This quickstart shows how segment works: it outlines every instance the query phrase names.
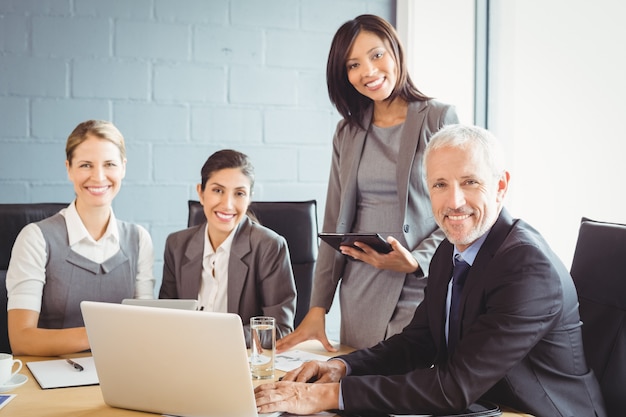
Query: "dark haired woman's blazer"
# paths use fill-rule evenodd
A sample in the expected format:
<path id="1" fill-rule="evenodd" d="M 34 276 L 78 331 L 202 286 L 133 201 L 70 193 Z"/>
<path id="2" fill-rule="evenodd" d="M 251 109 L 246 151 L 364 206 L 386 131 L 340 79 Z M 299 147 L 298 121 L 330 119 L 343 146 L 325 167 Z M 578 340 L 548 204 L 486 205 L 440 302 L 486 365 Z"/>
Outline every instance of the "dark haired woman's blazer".
<path id="1" fill-rule="evenodd" d="M 254 222 L 246 217 L 240 222 L 233 239 L 228 268 L 227 312 L 239 314 L 244 326 L 247 346 L 250 344 L 250 317 L 262 315 L 274 317 L 276 321 L 276 338 L 280 338 L 293 331 L 296 300 L 296 289 L 287 244 L 284 238 L 273 231 Z M 202 281 L 202 266 L 206 223 L 170 234 L 167 239 L 164 256 L 163 279 L 158 298 L 197 299 Z"/>

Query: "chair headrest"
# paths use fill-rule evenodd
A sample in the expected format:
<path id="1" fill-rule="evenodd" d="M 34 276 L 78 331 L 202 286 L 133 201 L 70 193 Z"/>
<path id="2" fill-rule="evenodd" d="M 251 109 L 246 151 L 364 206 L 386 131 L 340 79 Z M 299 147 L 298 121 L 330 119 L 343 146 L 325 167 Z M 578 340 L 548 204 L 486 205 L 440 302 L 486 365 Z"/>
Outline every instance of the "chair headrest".
<path id="1" fill-rule="evenodd" d="M 258 219 L 259 223 L 281 235 L 286 239 L 289 249 L 292 263 L 301 263 L 314 262 L 317 258 L 318 243 L 317 238 L 318 225 L 317 220 L 317 208 L 316 199 L 307 201 L 285 202 L 277 202 L 255 201 L 250 204 L 249 211 Z M 194 200 L 189 200 L 188 227 L 206 222 L 203 208 L 199 202 Z"/>
<path id="2" fill-rule="evenodd" d="M 4 270 L 8 269 L 11 252 L 15 239 L 23 227 L 30 223 L 44 219 L 53 215 L 69 205 L 66 203 L 26 203 L 24 204 L 0 204 L 0 270 Z"/>
<path id="3" fill-rule="evenodd" d="M 626 225 L 617 223 L 604 222 L 583 218 L 581 222 L 577 241 L 570 272 L 577 288 L 580 297 L 588 299 L 618 308 L 626 308 L 626 271 L 623 266 L 626 258 Z"/>

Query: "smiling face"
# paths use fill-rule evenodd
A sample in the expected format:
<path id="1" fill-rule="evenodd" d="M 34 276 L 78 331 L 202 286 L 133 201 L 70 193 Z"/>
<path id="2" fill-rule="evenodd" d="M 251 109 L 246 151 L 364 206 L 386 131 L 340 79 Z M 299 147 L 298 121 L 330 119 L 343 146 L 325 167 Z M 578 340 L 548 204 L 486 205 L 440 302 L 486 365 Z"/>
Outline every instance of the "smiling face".
<path id="1" fill-rule="evenodd" d="M 375 34 L 371 32 L 361 31 L 357 36 L 348 55 L 346 62 L 347 75 L 349 81 L 359 93 L 375 101 L 381 101 L 387 99 L 391 94 L 396 86 L 398 75 L 398 69 L 388 44 Z"/>
<path id="2" fill-rule="evenodd" d="M 203 206 L 205 215 L 208 222 L 209 238 L 214 249 L 218 248 L 239 223 L 247 212 L 251 196 L 251 180 L 238 168 L 226 168 L 213 172 L 206 182 L 204 190 L 202 190 L 202 185 L 198 183 L 197 190 L 200 202 Z"/>
<path id="3" fill-rule="evenodd" d="M 126 160 L 122 158 L 119 147 L 110 141 L 87 133 L 86 139 L 74 149 L 70 161 L 66 160 L 66 166 L 68 177 L 73 184 L 76 195 L 76 205 L 79 210 L 84 207 L 109 207 L 120 189 L 122 181 L 125 175 Z"/>
<path id="4" fill-rule="evenodd" d="M 498 176 L 494 175 L 493 168 L 486 159 L 484 153 L 478 150 L 475 144 L 468 143 L 461 147 L 455 146 L 446 146 L 434 149 L 429 154 L 426 161 L 427 181 L 429 189 L 432 207 L 435 219 L 446 235 L 449 241 L 455 245 L 459 251 L 463 251 L 484 234 L 488 232 L 498 217 L 508 187 L 509 173 L 505 171 Z"/>

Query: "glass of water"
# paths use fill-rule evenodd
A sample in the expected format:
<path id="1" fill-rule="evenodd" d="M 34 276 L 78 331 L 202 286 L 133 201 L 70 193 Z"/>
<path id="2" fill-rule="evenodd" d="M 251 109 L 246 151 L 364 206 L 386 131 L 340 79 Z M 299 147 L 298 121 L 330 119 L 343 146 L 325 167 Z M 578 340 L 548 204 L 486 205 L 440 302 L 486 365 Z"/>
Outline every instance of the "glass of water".
<path id="1" fill-rule="evenodd" d="M 274 377 L 275 367 L 275 353 L 276 341 L 275 320 L 273 317 L 261 316 L 252 317 L 250 322 L 251 328 L 251 349 L 250 362 L 252 379 L 268 379 Z"/>

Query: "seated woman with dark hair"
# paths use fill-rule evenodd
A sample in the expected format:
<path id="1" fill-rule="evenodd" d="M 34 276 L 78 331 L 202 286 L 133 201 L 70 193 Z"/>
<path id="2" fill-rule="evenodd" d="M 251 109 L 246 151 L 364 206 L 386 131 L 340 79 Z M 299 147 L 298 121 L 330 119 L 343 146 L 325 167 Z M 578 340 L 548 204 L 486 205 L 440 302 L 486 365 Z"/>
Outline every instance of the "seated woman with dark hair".
<path id="1" fill-rule="evenodd" d="M 270 316 L 276 318 L 276 338 L 282 337 L 292 331 L 296 301 L 295 285 L 287 243 L 283 237 L 257 223 L 247 215 L 254 183 L 254 169 L 245 154 L 232 150 L 221 150 L 208 157 L 201 171 L 202 182 L 197 185 L 197 191 L 207 219 L 206 223 L 173 233 L 167 238 L 164 256 L 163 281 L 158 298 L 180 298 L 197 299 L 199 307 L 203 311 L 226 312 L 239 314 L 244 324 L 246 343 L 250 347 L 250 318 L 254 316 Z"/>

